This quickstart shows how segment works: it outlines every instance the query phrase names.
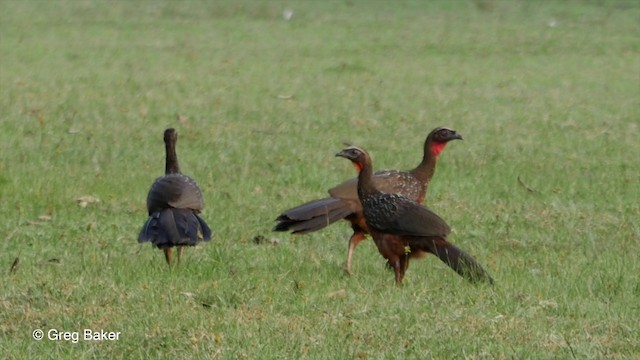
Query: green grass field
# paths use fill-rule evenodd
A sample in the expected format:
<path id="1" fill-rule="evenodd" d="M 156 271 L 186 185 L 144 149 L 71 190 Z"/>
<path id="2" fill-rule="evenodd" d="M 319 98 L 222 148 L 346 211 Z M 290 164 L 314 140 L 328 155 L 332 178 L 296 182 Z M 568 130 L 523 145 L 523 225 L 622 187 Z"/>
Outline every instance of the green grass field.
<path id="1" fill-rule="evenodd" d="M 6 359 L 66 358 L 383 359 L 639 359 L 640 350 L 640 5 L 634 1 L 276 1 L 0 1 L 0 351 Z M 376 168 L 410 169 L 419 162 L 425 135 L 437 125 L 457 129 L 466 140 L 452 143 L 442 155 L 426 203 L 454 228 L 451 241 L 475 256 L 496 278 L 496 287 L 470 285 L 434 257 L 412 262 L 403 287 L 396 287 L 372 241 L 363 242 L 356 252 L 352 277 L 343 272 L 350 229 L 345 221 L 304 237 L 270 232 L 280 211 L 325 195 L 327 189 L 356 174 L 349 162 L 333 156 L 347 141 L 370 150 Z M 203 216 L 215 232 L 215 240 L 187 252 L 181 266 L 169 270 L 160 251 L 135 241 L 146 218 L 145 200 L 150 184 L 165 171 L 162 132 L 168 126 L 179 130 L 178 153 L 184 173 L 197 179 L 207 202 Z M 118 341 L 82 341 L 82 329 L 120 332 Z M 47 340 L 50 330 L 81 332 L 79 342 Z M 80 208 L 76 199 L 89 195 L 101 200 Z M 34 329 L 46 331 L 42 342 L 32 339 Z M 286 8 L 294 11 L 289 22 L 282 17 Z M 255 244 L 255 236 L 266 237 L 266 243 Z"/>

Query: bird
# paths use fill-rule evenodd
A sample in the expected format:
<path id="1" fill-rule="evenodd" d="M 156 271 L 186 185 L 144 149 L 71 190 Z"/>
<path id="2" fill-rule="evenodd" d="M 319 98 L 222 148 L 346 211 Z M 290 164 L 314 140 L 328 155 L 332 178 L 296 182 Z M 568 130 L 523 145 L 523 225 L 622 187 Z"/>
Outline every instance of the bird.
<path id="1" fill-rule="evenodd" d="M 308 202 L 301 205 L 285 211 L 278 216 L 274 231 L 290 231 L 295 234 L 304 234 L 319 230 L 339 220 L 344 219 L 350 222 L 353 232 L 349 240 L 345 270 L 348 274 L 352 273 L 352 259 L 355 249 L 366 237 L 369 232 L 362 211 L 362 207 L 358 198 L 357 189 L 357 176 L 344 182 L 329 190 L 329 197 Z M 382 191 L 392 193 L 398 193 L 420 203 L 424 202 L 429 184 L 434 174 L 438 157 L 450 140 L 463 140 L 463 136 L 453 129 L 442 127 L 437 127 L 428 134 L 425 141 L 422 161 L 413 169 L 405 171 L 391 170 L 380 171 L 374 174 L 373 180 L 378 188 Z"/>
<path id="2" fill-rule="evenodd" d="M 369 231 L 381 255 L 387 260 L 387 264 L 394 270 L 396 284 L 401 285 L 411 258 L 422 257 L 428 253 L 434 254 L 442 261 L 463 277 L 473 282 L 486 282 L 493 284 L 494 280 L 475 259 L 448 241 L 447 237 L 451 232 L 450 226 L 437 214 L 408 197 L 400 194 L 382 192 L 376 185 L 373 174 L 373 167 L 371 158 L 365 150 L 351 145 L 335 155 L 351 161 L 359 171 L 357 188 L 358 196 L 362 205 L 364 217 Z"/>
<path id="3" fill-rule="evenodd" d="M 209 241 L 212 237 L 212 231 L 205 221 L 198 215 L 204 208 L 203 196 L 197 182 L 193 179 L 181 173 L 176 152 L 176 146 L 178 135 L 175 129 L 169 128 L 164 131 L 164 139 L 166 155 L 165 175 L 156 179 L 149 190 L 147 198 L 147 208 L 149 217 L 139 234 L 138 243 L 150 242 L 158 248 L 163 250 L 167 264 L 171 267 L 173 260 L 173 247 L 178 247 L 178 260 L 179 264 L 185 246 L 193 246 L 202 241 Z"/>

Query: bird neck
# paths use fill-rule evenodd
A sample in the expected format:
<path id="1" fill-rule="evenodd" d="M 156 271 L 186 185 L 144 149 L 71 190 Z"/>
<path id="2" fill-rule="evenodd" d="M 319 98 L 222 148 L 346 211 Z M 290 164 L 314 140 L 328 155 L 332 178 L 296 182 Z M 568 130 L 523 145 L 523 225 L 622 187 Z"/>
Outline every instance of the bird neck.
<path id="1" fill-rule="evenodd" d="M 423 158 L 421 162 L 415 169 L 411 170 L 411 172 L 420 182 L 424 183 L 428 183 L 434 175 L 438 156 L 443 151 L 447 144 L 446 142 L 438 142 L 432 141 L 429 139 L 425 142 Z"/>
<path id="2" fill-rule="evenodd" d="M 179 164 L 176 151 L 176 146 L 175 142 L 169 141 L 165 143 L 166 153 L 166 162 L 165 173 L 168 174 L 176 173 L 180 173 Z"/>
<path id="3" fill-rule="evenodd" d="M 367 157 L 362 163 L 359 163 L 355 166 L 360 169 L 358 176 L 358 194 L 361 200 L 362 199 L 381 192 L 375 187 L 373 179 L 373 168 L 371 159 Z"/>

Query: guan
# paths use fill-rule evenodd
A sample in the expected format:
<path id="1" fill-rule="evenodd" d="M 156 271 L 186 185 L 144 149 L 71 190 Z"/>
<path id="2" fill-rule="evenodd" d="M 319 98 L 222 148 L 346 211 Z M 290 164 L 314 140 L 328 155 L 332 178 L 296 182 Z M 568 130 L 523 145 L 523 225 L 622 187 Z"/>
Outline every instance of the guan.
<path id="1" fill-rule="evenodd" d="M 330 197 L 312 201 L 283 212 L 276 220 L 277 223 L 273 231 L 290 231 L 295 234 L 304 234 L 321 229 L 341 219 L 345 219 L 350 222 L 354 234 L 350 236 L 345 271 L 351 274 L 352 257 L 356 247 L 370 233 L 363 216 L 362 207 L 357 195 L 357 178 L 352 178 L 329 190 Z M 398 193 L 420 203 L 424 202 L 429 183 L 434 174 L 438 157 L 449 141 L 458 139 L 462 141 L 462 136 L 454 130 L 442 127 L 438 127 L 431 131 L 425 139 L 423 157 L 418 166 L 411 170 L 405 171 L 390 170 L 380 171 L 374 174 L 373 180 L 377 188 L 388 193 Z"/>
<path id="2" fill-rule="evenodd" d="M 149 216 L 138 237 L 138 243 L 149 241 L 158 248 L 163 250 L 167 264 L 172 265 L 173 247 L 178 247 L 178 263 L 179 263 L 185 246 L 193 246 L 204 240 L 210 240 L 212 236 L 212 231 L 206 223 L 198 214 L 202 211 L 204 204 L 202 194 L 195 180 L 182 174 L 180 170 L 176 152 L 177 133 L 174 129 L 170 128 L 164 131 L 164 139 L 166 154 L 166 162 L 165 175 L 156 179 L 150 188 L 147 198 L 147 207 Z"/>
<path id="3" fill-rule="evenodd" d="M 470 256 L 446 240 L 451 231 L 449 226 L 445 221 L 432 211 L 408 197 L 398 194 L 382 192 L 376 185 L 373 174 L 372 160 L 367 152 L 357 147 L 348 147 L 335 155 L 351 160 L 359 172 L 358 177 L 357 193 L 363 208 L 364 217 L 369 231 L 381 255 L 386 259 L 389 266 L 394 270 L 396 283 L 400 285 L 403 279 L 411 258 L 422 257 L 427 253 L 433 254 L 463 277 L 473 282 L 484 281 L 493 284 L 493 278 Z"/>

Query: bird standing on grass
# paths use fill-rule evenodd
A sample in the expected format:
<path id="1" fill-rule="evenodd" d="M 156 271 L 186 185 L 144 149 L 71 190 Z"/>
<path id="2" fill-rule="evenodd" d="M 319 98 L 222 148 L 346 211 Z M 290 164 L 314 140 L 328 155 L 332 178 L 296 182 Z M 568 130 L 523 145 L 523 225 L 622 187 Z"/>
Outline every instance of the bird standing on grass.
<path id="1" fill-rule="evenodd" d="M 202 241 L 211 240 L 212 232 L 203 219 L 198 216 L 204 206 L 202 194 L 195 180 L 182 174 L 180 170 L 176 152 L 177 133 L 174 129 L 170 128 L 164 131 L 164 139 L 166 154 L 166 164 L 165 175 L 156 179 L 148 193 L 147 206 L 149 218 L 144 225 L 138 237 L 140 243 L 150 241 L 157 247 L 163 250 L 168 264 L 172 264 L 173 254 L 173 247 L 178 246 L 178 263 L 179 263 L 185 246 L 193 246 Z"/>
<path id="2" fill-rule="evenodd" d="M 449 225 L 435 213 L 404 195 L 381 192 L 374 181 L 372 161 L 368 153 L 358 147 L 348 147 L 335 155 L 351 160 L 359 172 L 357 190 L 368 229 L 380 253 L 394 270 L 396 283 L 401 284 L 411 257 L 420 257 L 426 253 L 432 253 L 459 274 L 471 281 L 485 281 L 493 284 L 491 276 L 470 256 L 446 240 L 451 231 Z"/>
<path id="3" fill-rule="evenodd" d="M 350 238 L 346 263 L 346 273 L 351 273 L 352 256 L 358 244 L 370 233 L 364 218 L 361 204 L 358 198 L 357 187 L 357 178 L 353 178 L 329 190 L 330 197 L 309 202 L 294 208 L 285 211 L 276 219 L 277 223 L 273 231 L 289 231 L 293 233 L 304 234 L 321 229 L 341 219 L 345 219 L 351 223 L 353 233 Z M 373 181 L 376 187 L 382 191 L 390 193 L 397 193 L 419 203 L 424 201 L 429 183 L 434 174 L 438 156 L 444 149 L 449 141 L 458 139 L 462 141 L 462 136 L 454 130 L 442 127 L 438 127 L 431 131 L 426 138 L 424 145 L 423 159 L 417 167 L 407 171 L 388 170 L 376 172 L 373 176 Z"/>

